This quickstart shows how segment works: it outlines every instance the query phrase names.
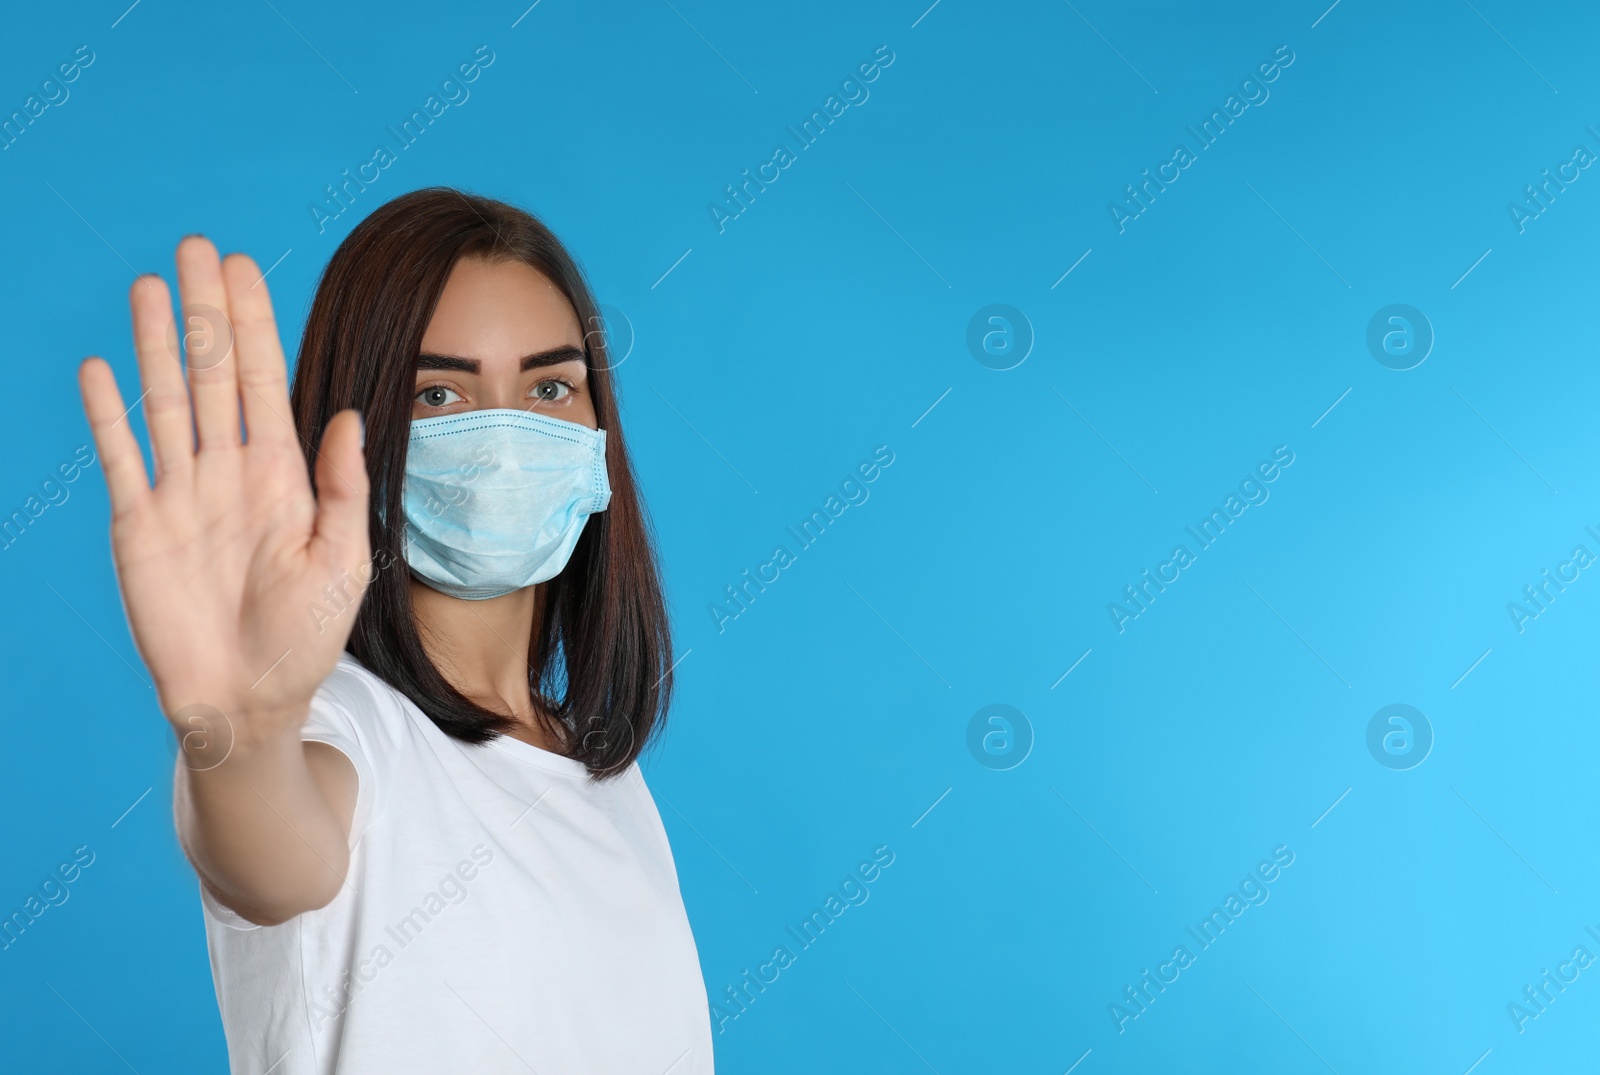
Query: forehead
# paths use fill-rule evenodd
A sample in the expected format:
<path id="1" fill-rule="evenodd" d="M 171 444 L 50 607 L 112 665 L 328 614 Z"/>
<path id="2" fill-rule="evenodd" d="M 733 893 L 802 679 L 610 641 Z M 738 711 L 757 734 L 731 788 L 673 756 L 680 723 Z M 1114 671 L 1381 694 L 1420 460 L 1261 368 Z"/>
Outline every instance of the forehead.
<path id="1" fill-rule="evenodd" d="M 564 295 L 548 277 L 521 261 L 490 261 L 466 257 L 455 264 L 422 341 L 422 350 L 493 358 L 498 355 L 520 356 L 564 345 L 582 346 L 582 335 L 575 310 Z"/>

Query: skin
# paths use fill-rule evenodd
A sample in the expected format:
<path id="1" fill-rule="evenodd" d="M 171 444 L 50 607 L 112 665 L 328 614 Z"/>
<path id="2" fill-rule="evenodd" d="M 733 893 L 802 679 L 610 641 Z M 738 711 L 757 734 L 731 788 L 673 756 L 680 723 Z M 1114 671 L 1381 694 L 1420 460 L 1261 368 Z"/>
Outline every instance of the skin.
<path id="1" fill-rule="evenodd" d="M 314 497 L 290 415 L 286 364 L 265 282 L 255 261 L 240 253 L 221 259 L 209 239 L 190 235 L 176 249 L 182 308 L 201 303 L 224 313 L 234 344 L 221 358 L 183 364 L 166 341 L 174 322 L 170 289 L 156 274 L 141 277 L 129 288 L 133 329 L 155 469 L 152 484 L 109 363 L 93 355 L 80 366 L 79 384 L 110 494 L 113 557 L 134 640 L 153 677 L 160 708 L 183 742 L 173 790 L 179 840 L 206 888 L 224 905 L 258 925 L 278 924 L 332 901 L 344 882 L 358 778 L 348 758 L 330 746 L 298 739 L 313 697 L 343 651 L 354 617 L 340 616 L 318 628 L 304 609 L 321 601 L 324 587 L 363 577 L 371 556 L 367 527 L 369 491 L 356 411 L 342 410 L 327 424 L 315 465 L 319 497 Z M 581 357 L 522 371 L 522 357 L 583 346 L 577 316 L 550 281 L 526 265 L 463 260 L 453 270 L 423 341 L 423 352 L 476 362 L 476 370 L 419 370 L 413 417 L 492 407 L 520 407 L 596 428 Z M 445 676 L 467 697 L 518 720 L 517 738 L 550 750 L 534 722 L 526 662 L 539 586 L 478 603 L 458 600 L 412 582 L 416 619 L 427 650 Z M 240 410 L 249 444 L 241 442 Z"/>
<path id="2" fill-rule="evenodd" d="M 480 371 L 418 369 L 413 419 L 487 408 L 516 408 L 545 414 L 593 429 L 598 428 L 582 355 L 583 333 L 571 304 L 551 281 L 524 263 L 462 259 L 453 270 L 422 342 L 423 367 L 436 355 L 464 359 L 478 364 Z M 489 600 L 465 601 L 444 594 L 411 577 L 411 595 L 424 647 L 442 673 L 473 702 L 520 720 L 512 736 L 559 753 L 562 744 L 547 742 L 536 723 L 528 682 L 527 656 L 542 586 L 529 587 Z M 529 356 L 542 363 L 524 371 L 519 366 Z M 566 350 L 574 357 L 543 365 Z"/>

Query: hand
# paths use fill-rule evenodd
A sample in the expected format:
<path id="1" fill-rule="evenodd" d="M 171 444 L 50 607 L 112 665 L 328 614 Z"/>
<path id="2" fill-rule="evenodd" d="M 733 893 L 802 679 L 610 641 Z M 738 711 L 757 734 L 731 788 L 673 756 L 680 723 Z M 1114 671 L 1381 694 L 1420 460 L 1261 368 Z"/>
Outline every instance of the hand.
<path id="1" fill-rule="evenodd" d="M 153 489 L 111 368 L 100 357 L 87 358 L 78 371 L 85 408 L 109 488 L 114 562 L 135 643 L 152 674 L 162 710 L 181 736 L 191 731 L 190 715 L 212 706 L 222 714 L 228 749 L 256 745 L 299 728 L 316 690 L 331 672 L 346 641 L 371 568 L 367 525 L 369 488 L 357 412 L 342 410 L 328 423 L 317 458 L 315 498 L 290 410 L 285 363 L 265 282 L 252 258 L 236 253 L 221 261 L 211 241 L 191 235 L 177 249 L 178 278 L 189 344 L 188 383 L 173 345 L 174 321 L 168 285 L 156 274 L 138 278 L 130 291 L 134 335 L 156 476 Z M 354 598 L 334 619 L 312 616 L 311 606 L 329 607 L 323 589 L 331 583 Z M 241 443 L 240 404 L 249 443 Z"/>

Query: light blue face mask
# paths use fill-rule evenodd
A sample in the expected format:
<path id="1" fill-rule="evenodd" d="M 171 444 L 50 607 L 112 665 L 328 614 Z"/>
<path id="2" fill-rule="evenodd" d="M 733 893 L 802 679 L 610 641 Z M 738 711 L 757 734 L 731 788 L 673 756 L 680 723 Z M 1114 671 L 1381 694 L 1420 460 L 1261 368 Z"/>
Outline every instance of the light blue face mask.
<path id="1" fill-rule="evenodd" d="M 403 499 L 406 523 L 404 556 L 412 571 L 435 590 L 467 600 L 489 599 L 553 578 L 566 566 L 589 515 L 606 509 L 611 495 L 604 458 L 605 432 L 531 412 L 513 409 L 484 409 L 411 421 Z"/>

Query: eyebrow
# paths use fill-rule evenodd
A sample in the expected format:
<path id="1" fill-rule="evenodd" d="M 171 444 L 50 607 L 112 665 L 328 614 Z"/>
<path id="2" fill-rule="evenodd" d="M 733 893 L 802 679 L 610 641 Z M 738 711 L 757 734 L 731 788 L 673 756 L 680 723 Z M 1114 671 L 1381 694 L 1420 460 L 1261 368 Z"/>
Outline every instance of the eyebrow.
<path id="1" fill-rule="evenodd" d="M 452 355 L 429 353 L 422 353 L 418 358 L 416 367 L 417 371 L 428 370 L 451 370 L 476 374 L 481 373 L 481 364 L 479 360 Z M 519 371 L 572 361 L 586 361 L 586 354 L 580 349 L 567 344 L 556 348 L 524 356 L 519 361 Z"/>

